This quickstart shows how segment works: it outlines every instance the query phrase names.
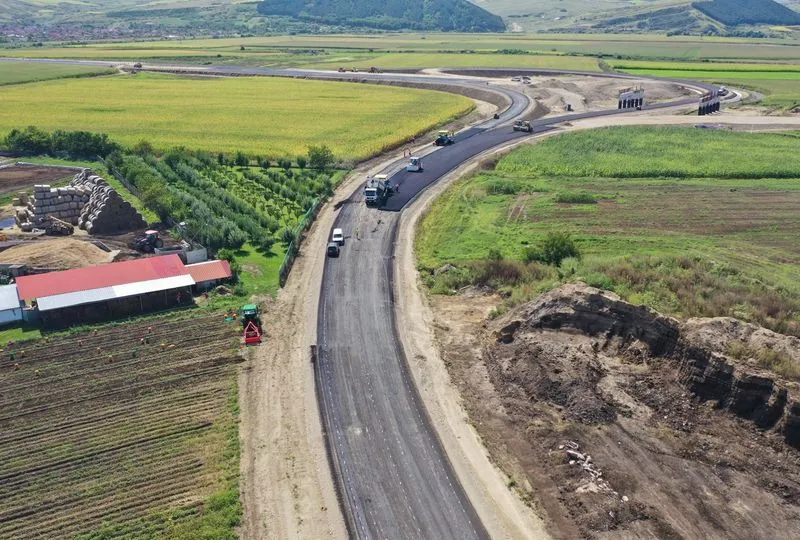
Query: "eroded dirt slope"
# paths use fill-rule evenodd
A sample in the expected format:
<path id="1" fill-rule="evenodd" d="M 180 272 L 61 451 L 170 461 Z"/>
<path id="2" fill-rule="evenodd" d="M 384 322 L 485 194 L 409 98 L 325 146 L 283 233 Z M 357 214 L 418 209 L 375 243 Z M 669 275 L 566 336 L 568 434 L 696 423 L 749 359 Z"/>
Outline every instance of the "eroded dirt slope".
<path id="1" fill-rule="evenodd" d="M 486 324 L 485 315 L 497 299 L 480 294 L 434 299 L 438 334 L 446 364 L 462 392 L 468 412 L 494 459 L 511 475 L 509 484 L 544 514 L 555 537 L 636 538 L 795 538 L 800 536 L 800 426 L 797 384 L 760 367 L 758 358 L 771 357 L 790 365 L 800 363 L 800 341 L 731 319 L 695 319 L 682 323 L 645 308 L 623 303 L 614 295 L 581 285 L 567 285 Z"/>

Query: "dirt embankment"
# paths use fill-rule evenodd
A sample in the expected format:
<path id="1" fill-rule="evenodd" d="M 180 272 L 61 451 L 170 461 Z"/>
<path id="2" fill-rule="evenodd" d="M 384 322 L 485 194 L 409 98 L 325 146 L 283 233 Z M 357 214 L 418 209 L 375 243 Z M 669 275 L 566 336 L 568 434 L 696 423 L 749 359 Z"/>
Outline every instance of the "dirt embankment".
<path id="1" fill-rule="evenodd" d="M 483 315 L 492 299 L 480 294 L 436 300 L 438 336 L 448 366 L 465 399 L 468 412 L 495 460 L 511 475 L 521 492 L 545 513 L 555 537 L 692 538 L 800 537 L 800 407 L 797 384 L 761 367 L 764 358 L 783 361 L 783 367 L 800 364 L 800 340 L 731 319 L 693 319 L 683 323 L 584 285 L 567 285 L 551 292 L 487 324 Z"/>

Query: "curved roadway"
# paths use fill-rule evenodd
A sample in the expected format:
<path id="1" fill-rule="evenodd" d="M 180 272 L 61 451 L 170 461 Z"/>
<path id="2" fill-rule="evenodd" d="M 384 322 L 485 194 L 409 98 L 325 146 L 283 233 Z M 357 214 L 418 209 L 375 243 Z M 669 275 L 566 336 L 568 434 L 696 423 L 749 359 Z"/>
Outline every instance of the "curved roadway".
<path id="1" fill-rule="evenodd" d="M 423 173 L 406 173 L 400 161 L 387 168 L 392 183 L 401 187 L 383 209 L 366 208 L 360 187 L 341 208 L 334 225 L 345 230 L 346 242 L 339 257 L 326 260 L 320 296 L 315 370 L 320 409 L 337 487 L 350 535 L 360 538 L 434 539 L 472 539 L 489 537 L 459 482 L 435 433 L 413 380 L 398 337 L 394 311 L 393 271 L 394 243 L 401 210 L 422 190 L 465 161 L 528 134 L 512 131 L 508 123 L 526 111 L 530 100 L 521 93 L 494 87 L 490 90 L 504 94 L 509 104 L 499 120 L 492 120 L 458 133 L 456 144 L 430 152 L 424 159 Z M 472 77 L 428 76 L 405 74 L 360 74 L 260 68 L 174 66 L 167 69 L 223 75 L 263 75 L 329 79 L 389 81 L 458 85 L 489 90 Z M 534 121 L 535 132 L 547 131 L 560 122 L 629 112 L 614 110 L 566 115 Z M 538 74 L 575 74 L 629 78 L 622 75 L 554 70 L 534 70 Z M 696 97 L 644 107 L 650 109 L 697 103 Z M 44 62 L 108 66 L 109 62 L 61 60 L 38 60 Z M 701 82 L 671 81 L 704 90 L 714 88 Z"/>
<path id="2" fill-rule="evenodd" d="M 345 517 L 352 535 L 359 538 L 418 538 L 459 539 L 482 538 L 488 536 L 463 491 L 432 426 L 410 374 L 394 318 L 394 295 L 392 279 L 395 239 L 400 211 L 421 191 L 466 160 L 528 134 L 514 131 L 508 126 L 490 124 L 464 130 L 454 145 L 436 150 L 424 157 L 424 173 L 410 173 L 402 169 L 403 161 L 388 168 L 391 183 L 399 186 L 399 192 L 391 197 L 384 209 L 366 208 L 360 188 L 342 207 L 333 227 L 342 228 L 347 239 L 339 257 L 326 260 L 320 299 L 316 369 L 320 407 Z M 558 122 L 627 112 L 617 110 L 566 115 L 534 122 L 535 132 L 548 131 Z M 647 107 L 653 108 L 696 103 L 696 98 Z"/>

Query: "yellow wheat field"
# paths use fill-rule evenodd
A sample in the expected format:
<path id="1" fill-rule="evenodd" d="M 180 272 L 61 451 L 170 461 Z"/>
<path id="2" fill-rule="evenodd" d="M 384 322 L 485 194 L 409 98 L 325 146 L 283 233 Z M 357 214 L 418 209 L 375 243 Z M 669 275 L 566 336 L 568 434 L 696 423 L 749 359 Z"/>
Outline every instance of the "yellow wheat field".
<path id="1" fill-rule="evenodd" d="M 469 99 L 440 92 L 359 84 L 270 78 L 184 78 L 159 75 L 139 74 L 95 79 L 61 80 L 0 88 L 0 135 L 14 128 L 33 125 L 43 129 L 85 130 L 106 133 L 123 144 L 132 145 L 144 139 L 160 149 L 180 146 L 217 152 L 242 151 L 249 154 L 270 157 L 294 156 L 306 153 L 308 145 L 328 144 L 338 159 L 358 161 L 469 110 L 473 105 Z"/>

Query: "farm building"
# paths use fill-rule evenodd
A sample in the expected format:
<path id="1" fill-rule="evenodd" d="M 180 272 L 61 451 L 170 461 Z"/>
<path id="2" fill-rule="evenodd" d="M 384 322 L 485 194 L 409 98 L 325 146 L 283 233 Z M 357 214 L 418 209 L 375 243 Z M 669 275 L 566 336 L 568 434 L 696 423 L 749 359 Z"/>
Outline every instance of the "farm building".
<path id="1" fill-rule="evenodd" d="M 232 277 L 232 273 L 229 262 L 224 260 L 213 260 L 185 266 L 194 280 L 196 289 L 201 291 L 206 290 Z"/>
<path id="2" fill-rule="evenodd" d="M 19 277 L 16 282 L 20 299 L 36 307 L 41 321 L 46 326 L 66 326 L 71 324 L 94 322 L 165 309 L 192 302 L 191 289 L 195 282 L 188 270 L 177 255 L 169 255 L 93 266 L 43 274 Z"/>
<path id="3" fill-rule="evenodd" d="M 23 320 L 23 313 L 21 303 L 18 296 L 17 285 L 13 284 L 0 286 L 0 326 Z"/>

